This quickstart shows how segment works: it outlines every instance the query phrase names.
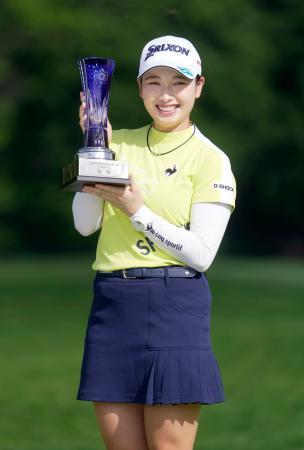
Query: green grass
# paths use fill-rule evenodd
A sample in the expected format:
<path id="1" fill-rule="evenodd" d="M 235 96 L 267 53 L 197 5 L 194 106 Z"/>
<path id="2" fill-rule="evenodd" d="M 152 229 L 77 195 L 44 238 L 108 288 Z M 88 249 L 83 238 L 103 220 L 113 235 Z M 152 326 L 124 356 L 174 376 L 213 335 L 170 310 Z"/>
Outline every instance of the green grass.
<path id="1" fill-rule="evenodd" d="M 212 332 L 214 350 L 222 371 L 227 399 L 224 404 L 202 407 L 195 450 L 304 450 L 304 357 L 304 262 L 291 261 L 240 259 L 218 259 L 208 274 L 213 294 L 213 309 Z M 91 404 L 74 400 L 78 384 L 84 332 L 91 299 L 91 283 L 93 278 L 88 257 L 14 258 L 0 261 L 0 387 L 0 450 L 94 450 L 102 448 Z"/>

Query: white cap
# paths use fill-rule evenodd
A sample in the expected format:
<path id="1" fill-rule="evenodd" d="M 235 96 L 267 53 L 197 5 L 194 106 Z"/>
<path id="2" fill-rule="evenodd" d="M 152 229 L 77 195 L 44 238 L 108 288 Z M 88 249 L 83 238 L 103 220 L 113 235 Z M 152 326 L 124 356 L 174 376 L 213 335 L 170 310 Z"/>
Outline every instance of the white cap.
<path id="1" fill-rule="evenodd" d="M 138 78 L 139 78 L 146 72 L 152 68 L 160 66 L 175 69 L 187 78 L 192 79 L 196 78 L 197 75 L 201 75 L 202 71 L 201 64 L 201 60 L 197 51 L 190 41 L 176 36 L 164 36 L 152 40 L 146 44 L 142 52 L 139 69 Z"/>

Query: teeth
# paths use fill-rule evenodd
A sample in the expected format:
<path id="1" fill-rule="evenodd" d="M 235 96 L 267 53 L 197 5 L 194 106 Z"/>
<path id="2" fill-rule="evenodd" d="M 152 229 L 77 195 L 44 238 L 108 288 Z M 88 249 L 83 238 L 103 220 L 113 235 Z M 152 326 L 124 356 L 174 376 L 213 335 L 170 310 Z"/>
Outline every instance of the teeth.
<path id="1" fill-rule="evenodd" d="M 175 106 L 158 106 L 160 110 L 166 112 L 173 111 L 175 108 Z"/>

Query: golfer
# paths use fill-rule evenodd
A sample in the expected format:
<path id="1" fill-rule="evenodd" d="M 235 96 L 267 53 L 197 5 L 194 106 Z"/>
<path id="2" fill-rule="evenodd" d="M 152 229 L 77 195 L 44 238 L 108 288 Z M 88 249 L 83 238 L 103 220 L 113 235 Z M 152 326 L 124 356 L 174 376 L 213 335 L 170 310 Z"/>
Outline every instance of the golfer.
<path id="1" fill-rule="evenodd" d="M 212 263 L 222 239 L 235 203 L 235 183 L 228 158 L 221 150 L 202 134 L 190 117 L 195 101 L 200 97 L 205 81 L 198 52 L 188 40 L 173 36 L 164 36 L 151 41 L 144 47 L 140 61 L 138 79 L 139 94 L 151 119 L 150 123 L 137 129 L 123 129 L 113 132 L 110 145 L 118 160 L 128 160 L 132 182 L 127 188 L 100 184 L 86 187 L 74 197 L 72 210 L 76 229 L 85 236 L 100 230 L 95 262 L 94 298 L 88 321 L 78 399 L 93 402 L 103 440 L 108 450 L 193 450 L 201 406 L 225 401 L 219 368 L 213 353 L 210 332 L 211 295 L 205 273 Z M 84 129 L 86 105 L 82 102 L 80 109 L 80 126 Z"/>

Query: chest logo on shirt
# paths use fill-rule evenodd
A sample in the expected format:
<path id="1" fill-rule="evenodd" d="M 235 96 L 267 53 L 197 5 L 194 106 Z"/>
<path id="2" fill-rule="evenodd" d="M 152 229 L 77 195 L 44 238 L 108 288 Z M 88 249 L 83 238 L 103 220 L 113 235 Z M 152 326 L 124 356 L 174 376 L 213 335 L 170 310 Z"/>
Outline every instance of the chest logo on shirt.
<path id="1" fill-rule="evenodd" d="M 177 172 L 177 170 L 176 165 L 174 165 L 170 167 L 165 170 L 165 175 L 168 177 L 172 175 Z"/>

